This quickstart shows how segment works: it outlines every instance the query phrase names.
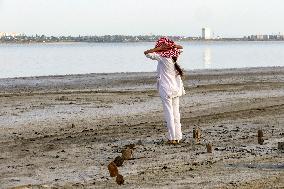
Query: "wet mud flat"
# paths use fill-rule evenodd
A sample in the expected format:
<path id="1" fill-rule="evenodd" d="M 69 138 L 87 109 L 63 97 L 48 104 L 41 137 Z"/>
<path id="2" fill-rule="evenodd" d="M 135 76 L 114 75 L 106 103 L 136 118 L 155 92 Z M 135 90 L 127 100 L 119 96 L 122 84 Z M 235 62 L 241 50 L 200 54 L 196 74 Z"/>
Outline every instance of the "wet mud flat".
<path id="1" fill-rule="evenodd" d="M 191 71 L 187 73 L 184 82 L 187 94 L 180 101 L 183 133 L 184 141 L 178 145 L 166 145 L 166 132 L 161 101 L 155 89 L 155 73 L 133 73 L 97 74 L 0 79 L 0 188 L 165 188 L 284 188 L 284 153 L 277 149 L 278 142 L 284 142 L 284 67 L 260 68 Z M 135 146 L 133 159 L 124 162 L 119 171 L 126 181 L 120 186 L 109 175 L 107 166 L 116 157 L 120 155 L 123 147 L 131 144 Z M 193 128 L 199 128 L 201 132 L 200 143 L 193 139 Z M 263 130 L 263 145 L 258 144 L 258 130 Z M 212 144 L 212 153 L 207 153 L 206 144 Z"/>

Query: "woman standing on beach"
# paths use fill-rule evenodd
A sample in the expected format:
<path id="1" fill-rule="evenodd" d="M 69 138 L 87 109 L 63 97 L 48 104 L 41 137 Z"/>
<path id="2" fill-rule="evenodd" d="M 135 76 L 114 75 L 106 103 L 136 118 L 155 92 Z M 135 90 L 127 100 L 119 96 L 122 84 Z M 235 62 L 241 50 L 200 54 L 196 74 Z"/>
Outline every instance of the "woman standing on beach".
<path id="1" fill-rule="evenodd" d="M 179 97 L 185 94 L 183 83 L 181 78 L 184 74 L 177 62 L 179 56 L 183 47 L 174 43 L 173 41 L 164 37 L 157 40 L 155 48 L 148 50 L 144 52 L 147 58 L 158 61 L 157 70 L 157 88 L 163 104 L 164 113 L 165 119 L 167 123 L 169 144 L 175 144 L 179 143 L 182 138 L 182 133 L 181 128 L 179 106 Z"/>

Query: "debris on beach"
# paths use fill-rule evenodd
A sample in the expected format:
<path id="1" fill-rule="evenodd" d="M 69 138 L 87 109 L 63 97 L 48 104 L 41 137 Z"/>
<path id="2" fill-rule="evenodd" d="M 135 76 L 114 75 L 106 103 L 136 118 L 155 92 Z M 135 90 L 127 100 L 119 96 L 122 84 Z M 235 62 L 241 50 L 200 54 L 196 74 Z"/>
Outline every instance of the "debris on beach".
<path id="1" fill-rule="evenodd" d="M 114 162 L 117 167 L 119 167 L 123 165 L 124 160 L 125 159 L 120 156 L 117 156 L 113 162 Z"/>
<path id="2" fill-rule="evenodd" d="M 116 182 L 119 186 L 120 185 L 124 184 L 124 179 L 122 175 L 118 174 L 116 178 Z"/>
<path id="3" fill-rule="evenodd" d="M 207 153 L 212 153 L 212 145 L 213 144 L 209 143 L 207 145 L 206 143 Z"/>
<path id="4" fill-rule="evenodd" d="M 278 150 L 280 151 L 284 151 L 284 142 L 278 142 Z"/>
<path id="5" fill-rule="evenodd" d="M 198 145 L 200 142 L 201 136 L 201 132 L 200 128 L 194 128 L 193 131 L 193 137 L 195 140 Z"/>
<path id="6" fill-rule="evenodd" d="M 258 144 L 263 145 L 264 141 L 263 136 L 263 131 L 262 130 L 258 130 Z"/>
<path id="7" fill-rule="evenodd" d="M 118 174 L 118 169 L 115 163 L 113 162 L 112 162 L 108 165 L 108 169 L 111 177 L 116 177 Z"/>
<path id="8" fill-rule="evenodd" d="M 130 145 L 125 145 L 123 150 L 122 151 L 122 156 L 118 156 L 108 165 L 108 169 L 111 177 L 116 177 L 116 182 L 119 186 L 120 185 L 124 184 L 124 178 L 119 172 L 117 167 L 118 167 L 122 166 L 125 160 L 129 160 L 133 159 L 133 151 L 135 148 L 135 144 L 128 144 Z"/>
<path id="9" fill-rule="evenodd" d="M 128 147 L 127 148 L 122 150 L 122 157 L 124 160 L 128 160 L 133 159 L 133 150 Z"/>

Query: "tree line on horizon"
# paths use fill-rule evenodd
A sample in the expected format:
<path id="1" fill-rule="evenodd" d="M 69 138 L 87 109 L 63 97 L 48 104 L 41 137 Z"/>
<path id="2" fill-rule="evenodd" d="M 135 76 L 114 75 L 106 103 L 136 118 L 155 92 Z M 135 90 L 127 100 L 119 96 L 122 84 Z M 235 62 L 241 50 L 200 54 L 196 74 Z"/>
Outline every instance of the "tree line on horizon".
<path id="1" fill-rule="evenodd" d="M 0 43 L 45 43 L 68 42 L 78 42 L 101 43 L 108 43 L 131 42 L 152 42 L 157 40 L 161 37 L 165 37 L 161 35 L 140 35 L 136 36 L 124 35 L 115 35 L 93 36 L 80 36 L 80 35 L 76 37 L 72 36 L 55 36 L 35 35 L 31 36 L 23 35 L 19 35 L 15 36 L 7 35 L 9 36 L 4 36 L 0 37 Z M 256 41 L 260 40 L 260 41 L 264 41 L 263 39 L 261 40 L 259 38 L 248 37 L 245 37 L 241 38 L 226 38 L 210 39 L 205 41 Z M 175 36 L 165 36 L 170 38 L 175 41 L 185 41 L 204 40 L 202 37 L 197 37 Z M 284 40 L 284 36 L 283 38 L 270 38 L 273 40 Z"/>

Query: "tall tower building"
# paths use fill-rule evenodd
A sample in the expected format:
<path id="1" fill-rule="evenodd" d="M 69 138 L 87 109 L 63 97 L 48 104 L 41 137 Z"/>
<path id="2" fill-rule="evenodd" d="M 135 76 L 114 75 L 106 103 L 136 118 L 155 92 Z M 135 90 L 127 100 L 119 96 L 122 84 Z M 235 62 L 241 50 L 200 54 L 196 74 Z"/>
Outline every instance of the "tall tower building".
<path id="1" fill-rule="evenodd" d="M 202 28 L 202 39 L 203 39 L 207 40 L 213 38 L 211 36 L 211 32 L 210 28 Z"/>

